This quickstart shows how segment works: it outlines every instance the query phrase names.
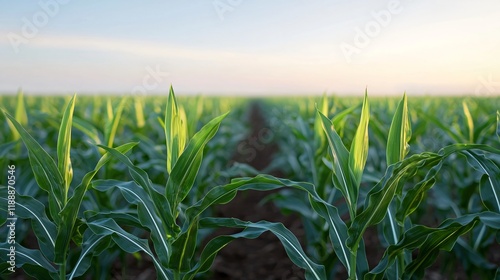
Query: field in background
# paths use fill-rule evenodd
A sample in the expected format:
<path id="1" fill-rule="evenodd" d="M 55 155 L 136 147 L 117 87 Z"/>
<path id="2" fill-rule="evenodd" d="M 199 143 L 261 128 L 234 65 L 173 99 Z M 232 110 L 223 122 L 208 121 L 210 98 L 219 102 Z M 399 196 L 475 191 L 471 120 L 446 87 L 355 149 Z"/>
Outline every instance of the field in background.
<path id="1" fill-rule="evenodd" d="M 461 279 L 467 276 L 492 278 L 499 269 L 500 251 L 497 215 L 490 224 L 479 213 L 500 213 L 500 204 L 497 197 L 500 159 L 499 119 L 500 97 L 409 97 L 404 110 L 401 98 L 342 98 L 334 96 L 254 99 L 250 98 L 177 97 L 175 107 L 168 96 L 123 97 L 85 96 L 69 97 L 19 96 L 0 96 L 0 107 L 10 114 L 59 165 L 61 120 L 68 116 L 67 105 L 74 101 L 68 147 L 70 163 L 64 167 L 72 175 L 66 182 L 68 199 L 106 152 L 97 145 L 115 148 L 134 142 L 134 147 L 123 151 L 96 172 L 77 212 L 76 225 L 71 233 L 71 245 L 64 268 L 71 274 L 89 239 L 88 230 L 96 232 L 99 218 L 110 218 L 125 231 L 141 239 L 148 239 L 153 253 L 128 254 L 118 238 L 106 241 L 107 249 L 84 259 L 88 265 L 77 273 L 95 277 L 102 275 L 154 277 L 159 270 L 155 256 L 166 272 L 164 277 L 185 277 L 204 272 L 195 266 L 205 245 L 216 235 L 237 233 L 218 231 L 221 227 L 237 227 L 226 221 L 211 221 L 210 217 L 237 217 L 243 220 L 283 222 L 299 240 L 308 260 L 324 268 L 303 268 L 298 257 L 282 249 L 283 239 L 263 237 L 272 248 L 259 254 L 250 252 L 252 246 L 267 246 L 238 243 L 245 248 L 245 256 L 238 257 L 238 246 L 221 250 L 219 262 L 206 261 L 211 270 L 196 277 L 253 279 L 271 275 L 271 279 L 314 278 L 315 273 L 345 278 L 370 271 L 375 275 L 380 268 L 383 275 L 409 275 L 430 277 L 454 275 Z M 127 186 L 118 182 L 140 181 L 137 174 L 142 174 L 128 165 L 119 156 L 125 154 L 135 167 L 145 171 L 153 189 L 164 193 L 176 162 L 194 135 L 213 119 L 229 112 L 201 149 L 203 156 L 192 157 L 200 164 L 179 204 L 176 219 L 190 221 L 188 209 L 203 200 L 215 187 L 230 184 L 232 179 L 268 174 L 297 182 L 308 182 L 313 186 L 320 200 L 334 207 L 349 236 L 353 233 L 357 220 L 377 197 L 376 188 L 389 189 L 391 177 L 408 164 L 406 175 L 398 175 L 391 198 L 380 220 L 373 218 L 361 232 L 362 243 L 367 249 L 356 254 L 367 259 L 366 269 L 358 259 L 358 268 L 352 268 L 353 260 L 338 253 L 349 243 L 337 244 L 330 230 L 339 224 L 326 222 L 319 206 L 312 203 L 314 195 L 293 187 L 281 189 L 256 187 L 264 196 L 252 190 L 246 197 L 239 194 L 227 208 L 210 205 L 198 219 L 208 219 L 193 229 L 196 237 L 188 250 L 192 254 L 184 270 L 163 260 L 154 234 L 141 216 L 144 208 L 123 193 Z M 58 228 L 58 222 L 49 209 L 50 191 L 39 186 L 41 166 L 34 168 L 34 153 L 21 143 L 27 137 L 0 113 L 0 169 L 3 175 L 11 165 L 15 165 L 17 196 L 35 198 L 40 204 L 29 202 L 44 210 L 43 221 L 38 225 L 28 213 L 19 219 L 16 228 L 16 242 L 24 248 L 40 251 L 52 267 L 61 267 L 46 247 L 54 247 L 37 232 L 45 221 Z M 399 253 L 396 246 L 417 225 L 440 229 L 445 236 L 453 236 L 451 243 L 429 244 L 436 232 L 430 233 L 413 247 L 407 244 Z M 39 271 L 33 263 L 19 257 L 16 265 L 24 265 L 25 273 L 32 275 Z M 444 221 L 455 217 L 460 225 L 454 232 Z M 354 183 L 342 184 L 340 173 L 346 171 Z M 420 156 L 436 157 L 435 161 L 423 159 L 413 166 L 409 161 Z M 1 176 L 0 185 L 6 194 L 7 176 Z M 418 249 L 431 251 L 440 258 L 425 256 Z M 386 250 L 391 244 L 396 252 L 391 260 Z M 422 187 L 412 200 L 408 200 L 415 186 Z M 2 204 L 2 222 L 6 222 L 7 207 Z M 111 179 L 124 195 L 107 185 Z M 4 225 L 0 230 L 1 238 L 9 234 Z M 1 252 L 3 273 L 9 273 Z M 54 278 L 57 273 L 46 267 L 47 275 Z M 180 237 L 184 233 L 192 231 L 180 225 Z M 458 218 L 479 215 L 469 222 Z M 352 189 L 356 189 L 355 202 L 350 201 Z M 178 245 L 173 241 L 167 247 L 175 250 Z M 328 120 L 333 126 L 333 131 L 324 122 Z M 137 183 L 142 188 L 151 196 L 147 187 Z M 398 120 L 400 131 L 394 133 Z M 273 268 L 266 260 L 278 264 Z M 142 251 L 130 248 L 129 253 Z M 169 114 L 180 122 L 169 119 Z"/>

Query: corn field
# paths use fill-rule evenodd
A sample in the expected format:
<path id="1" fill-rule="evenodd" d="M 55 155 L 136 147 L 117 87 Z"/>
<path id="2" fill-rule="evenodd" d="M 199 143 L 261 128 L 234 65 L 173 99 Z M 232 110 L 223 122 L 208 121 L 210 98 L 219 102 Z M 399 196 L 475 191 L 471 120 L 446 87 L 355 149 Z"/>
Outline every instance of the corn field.
<path id="1" fill-rule="evenodd" d="M 500 97 L 408 97 L 390 98 L 370 97 L 368 92 L 361 98 L 335 96 L 257 99 L 190 96 L 175 96 L 173 88 L 163 96 L 25 96 L 20 92 L 14 96 L 0 95 L 0 166 L 2 173 L 0 180 L 0 271 L 5 278 L 66 279 L 142 279 L 129 268 L 142 265 L 155 272 L 144 279 L 215 279 L 214 268 L 226 247 L 241 240 L 261 238 L 271 233 L 280 243 L 291 263 L 298 268 L 294 279 L 431 279 L 433 273 L 456 280 L 458 271 L 466 279 L 500 279 Z M 239 196 L 252 192 L 266 194 L 259 204 L 269 203 L 297 222 L 300 232 L 276 220 L 243 220 L 228 213 L 220 215 L 220 205 L 228 205 Z M 274 147 L 259 167 L 249 164 L 270 146 Z M 257 126 L 249 117 L 253 108 L 249 103 L 260 108 L 256 114 L 266 122 Z"/>

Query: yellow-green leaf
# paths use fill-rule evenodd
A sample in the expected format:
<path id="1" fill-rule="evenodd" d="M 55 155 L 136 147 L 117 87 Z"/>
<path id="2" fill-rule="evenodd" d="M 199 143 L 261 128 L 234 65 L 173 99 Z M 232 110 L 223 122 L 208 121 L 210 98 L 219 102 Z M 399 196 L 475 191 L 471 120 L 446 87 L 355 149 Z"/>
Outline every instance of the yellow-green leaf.
<path id="1" fill-rule="evenodd" d="M 349 157 L 349 166 L 354 176 L 354 179 L 358 188 L 361 182 L 361 179 L 366 162 L 368 153 L 369 141 L 368 131 L 369 117 L 370 119 L 369 105 L 367 97 L 367 93 L 365 90 L 365 94 L 360 121 L 354 138 L 351 147 Z"/>
<path id="2" fill-rule="evenodd" d="M 400 161 L 403 160 L 409 151 L 409 147 L 408 143 L 411 137 L 411 124 L 409 118 L 406 93 L 405 93 L 402 100 L 399 103 L 395 114 L 393 118 L 389 132 L 387 144 L 386 155 L 387 164 L 388 166 Z"/>

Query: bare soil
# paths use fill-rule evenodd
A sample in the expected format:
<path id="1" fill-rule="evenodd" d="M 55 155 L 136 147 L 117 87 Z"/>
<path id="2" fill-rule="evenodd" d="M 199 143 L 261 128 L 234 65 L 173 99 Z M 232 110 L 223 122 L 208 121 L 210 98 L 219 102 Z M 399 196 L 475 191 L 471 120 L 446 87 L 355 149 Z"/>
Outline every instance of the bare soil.
<path id="1" fill-rule="evenodd" d="M 240 239 L 234 241 L 220 251 L 212 268 L 212 279 L 239 279 L 244 280 L 259 279 L 263 280 L 286 279 L 305 279 L 303 271 L 290 261 L 280 241 L 271 233 L 267 232 L 254 240 Z M 263 199 L 272 192 L 246 191 L 238 193 L 234 200 L 227 204 L 218 206 L 216 210 L 216 216 L 237 218 L 242 220 L 255 222 L 262 220 L 282 223 L 296 235 L 300 241 L 304 236 L 300 218 L 294 215 L 285 216 L 271 203 L 260 204 Z M 261 171 L 272 161 L 273 154 L 278 151 L 278 147 L 273 143 L 265 143 L 258 138 L 268 127 L 258 104 L 252 102 L 248 117 L 252 127 L 250 133 L 246 139 L 244 144 L 254 149 L 255 155 L 250 157 L 236 152 L 233 157 L 233 161 L 246 163 Z M 238 230 L 219 229 L 211 237 L 223 234 L 230 234 L 238 232 Z M 270 173 L 279 177 L 282 175 L 278 170 Z"/>

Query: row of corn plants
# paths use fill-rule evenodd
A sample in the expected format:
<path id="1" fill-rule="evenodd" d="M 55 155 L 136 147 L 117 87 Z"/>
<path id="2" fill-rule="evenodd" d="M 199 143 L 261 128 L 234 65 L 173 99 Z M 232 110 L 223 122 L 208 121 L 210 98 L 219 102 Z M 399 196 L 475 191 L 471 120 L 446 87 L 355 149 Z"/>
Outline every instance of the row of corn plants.
<path id="1" fill-rule="evenodd" d="M 413 122 L 418 129 L 413 137 L 422 140 L 427 123 L 439 126 L 443 147 L 434 152 L 418 151 L 408 156 L 410 145 L 417 146 L 412 139 L 412 124 L 406 96 L 393 108 L 394 114 L 388 131 L 384 132 L 383 119 L 388 114 L 381 110 L 377 111 L 376 119 L 371 118 L 368 100 L 366 94 L 362 104 L 349 107 L 336 106 L 337 112 L 331 120 L 326 116 L 332 111 L 325 96 L 316 106 L 316 116 L 299 109 L 293 120 L 286 124 L 277 121 L 277 128 L 295 136 L 294 142 L 287 140 L 280 142 L 284 154 L 276 159 L 277 165 L 289 164 L 289 176 L 314 183 L 321 196 L 336 208 L 338 213 L 330 227 L 325 227 L 325 221 L 305 203 L 304 195 L 293 191 L 284 191 L 269 198 L 285 211 L 301 214 L 308 242 L 307 251 L 317 261 L 325 265 L 329 277 L 334 278 L 341 264 L 351 278 L 422 278 L 426 268 L 434 263 L 440 250 L 450 251 L 454 248 L 468 270 L 491 280 L 498 271 L 498 264 L 489 262 L 486 257 L 487 249 L 498 242 L 499 203 L 498 130 L 498 113 L 495 106 L 475 107 L 484 114 L 475 114 L 482 118 L 476 127 L 467 103 L 462 101 L 464 125 L 447 127 L 433 116 L 419 108 Z M 377 224 L 378 236 L 386 251 L 376 267 L 368 268 L 363 239 L 366 229 Z M 416 214 L 432 207 L 450 211 L 431 213 L 440 222 L 428 227 L 429 221 L 422 221 Z M 356 114 L 360 118 L 356 126 L 345 127 Z M 277 120 L 290 111 L 275 110 Z M 375 147 L 371 148 L 368 141 L 376 137 Z M 478 100 L 485 105 L 492 100 Z M 459 202 L 465 201 L 465 207 L 458 206 Z M 494 108 L 486 114 L 484 108 Z M 416 150 L 422 150 L 421 144 Z"/>
<path id="2" fill-rule="evenodd" d="M 343 99 L 324 96 L 315 107 L 314 100 L 271 107 L 269 117 L 283 154 L 269 163 L 269 168 L 285 168 L 289 180 L 263 174 L 252 177 L 232 178 L 245 173 L 244 165 L 228 166 L 228 147 L 234 147 L 246 132 L 241 123 L 224 128 L 223 119 L 241 118 L 243 101 L 236 106 L 221 99 L 203 100 L 199 98 L 184 100 L 187 109 L 180 104 L 172 91 L 163 105 L 137 97 L 130 99 L 94 98 L 78 111 L 76 97 L 28 103 L 20 93 L 5 111 L 1 137 L 0 164 L 4 168 L 14 162 L 22 174 L 16 198 L 16 214 L 19 218 L 16 266 L 37 279 L 72 279 L 86 274 L 106 280 L 114 262 L 130 254 L 150 259 L 159 279 L 193 279 L 207 274 L 219 250 L 237 238 L 256 238 L 268 230 L 278 237 L 292 261 L 305 270 L 306 279 L 334 279 L 342 266 L 350 279 L 369 278 L 422 278 L 426 268 L 435 262 L 439 251 L 457 250 L 468 256 L 472 267 L 480 267 L 484 277 L 493 277 L 498 271 L 498 266 L 487 261 L 484 248 L 498 242 L 500 225 L 499 178 L 498 112 L 481 116 L 479 102 L 474 106 L 462 101 L 463 114 L 454 123 L 464 120 L 465 126 L 447 126 L 429 112 L 435 104 L 426 101 L 417 111 L 410 111 L 406 96 L 398 103 L 386 106 L 372 116 L 367 95 L 361 104 L 354 98 L 334 107 L 331 102 L 341 103 Z M 283 190 L 269 198 L 282 209 L 301 214 L 307 238 L 305 251 L 295 236 L 281 224 L 267 221 L 252 222 L 214 217 L 211 210 L 214 205 L 230 202 L 237 192 L 247 190 L 270 190 L 279 188 Z M 364 239 L 367 229 L 376 226 L 385 253 L 376 265 L 369 267 Z M 203 245 L 208 232 L 221 227 L 241 228 L 237 234 L 216 236 Z M 5 182 L 0 181 L 2 223 L 6 223 L 8 190 Z M 421 220 L 427 207 L 439 208 L 438 223 L 430 225 Z M 29 231 L 36 236 L 36 245 L 21 242 Z M 2 273 L 9 273 L 6 254 L 0 254 Z M 435 142 L 424 137 L 430 129 L 438 131 Z M 238 116 L 226 113 L 230 107 L 240 108 Z M 427 149 L 427 142 L 442 143 L 442 147 Z M 8 252 L 10 243 L 0 243 L 0 251 Z M 52 112 L 65 107 L 59 121 Z M 300 107 L 293 115 L 287 105 Z M 447 192 L 459 195 L 458 201 Z M 416 151 L 409 153 L 410 144 Z M 99 125 L 104 117 L 105 127 Z"/>
<path id="3" fill-rule="evenodd" d="M 231 218 L 222 219 L 207 215 L 212 205 L 229 202 L 239 190 L 278 188 L 287 183 L 283 180 L 261 176 L 251 178 L 233 179 L 230 183 L 209 188 L 206 192 L 192 192 L 203 158 L 207 143 L 214 137 L 227 113 L 212 119 L 190 138 L 187 118 L 171 90 L 166 106 L 164 119 L 157 121 L 164 130 L 166 153 L 165 166 L 166 182 L 156 182 L 150 179 L 148 173 L 125 154 L 138 146 L 138 141 L 115 145 L 111 139 L 116 135 L 119 120 L 125 101 L 120 101 L 118 107 L 108 106 L 110 120 L 106 126 L 104 135 L 109 141 L 93 143 L 99 150 L 100 157 L 91 170 L 74 183 L 71 148 L 76 96 L 70 99 L 62 116 L 57 134 L 55 157 L 51 156 L 23 126 L 15 117 L 4 111 L 4 115 L 17 139 L 5 145 L 16 146 L 22 139 L 26 148 L 33 177 L 43 194 L 36 192 L 32 195 L 16 195 L 16 215 L 24 221 L 31 222 L 32 232 L 36 237 L 38 248 L 30 248 L 16 243 L 17 258 L 15 265 L 26 273 L 39 279 L 71 279 L 85 274 L 94 263 L 109 265 L 109 255 L 118 252 L 134 254 L 141 252 L 153 261 L 159 279 L 192 279 L 210 268 L 217 252 L 231 241 L 238 238 L 256 238 L 264 232 L 271 231 L 281 240 L 288 254 L 297 265 L 305 269 L 307 274 L 315 279 L 324 279 L 324 270 L 307 257 L 294 235 L 281 224 L 264 221 L 253 223 Z M 209 241 L 204 248 L 200 248 L 200 236 L 204 229 L 211 229 L 221 227 L 244 228 L 242 232 L 231 235 L 218 236 Z M 2 217 L 7 217 L 7 187 L 2 185 Z M 2 270 L 8 273 L 8 258 L 2 254 Z M 10 245 L 6 242 L 0 244 L 0 250 L 8 252 Z M 116 175 L 124 168 L 130 173 L 127 177 Z M 91 126 L 85 123 L 83 129 L 91 130 Z M 81 131 L 89 137 L 93 134 L 88 131 Z M 93 140 L 101 140 L 98 133 Z M 107 272 L 97 271 L 102 277 Z M 309 187 L 307 191 L 314 193 L 314 189 Z M 114 161 L 113 169 L 108 167 Z M 96 179 L 101 172 L 102 179 Z M 17 107 L 16 112 L 24 111 Z"/>

